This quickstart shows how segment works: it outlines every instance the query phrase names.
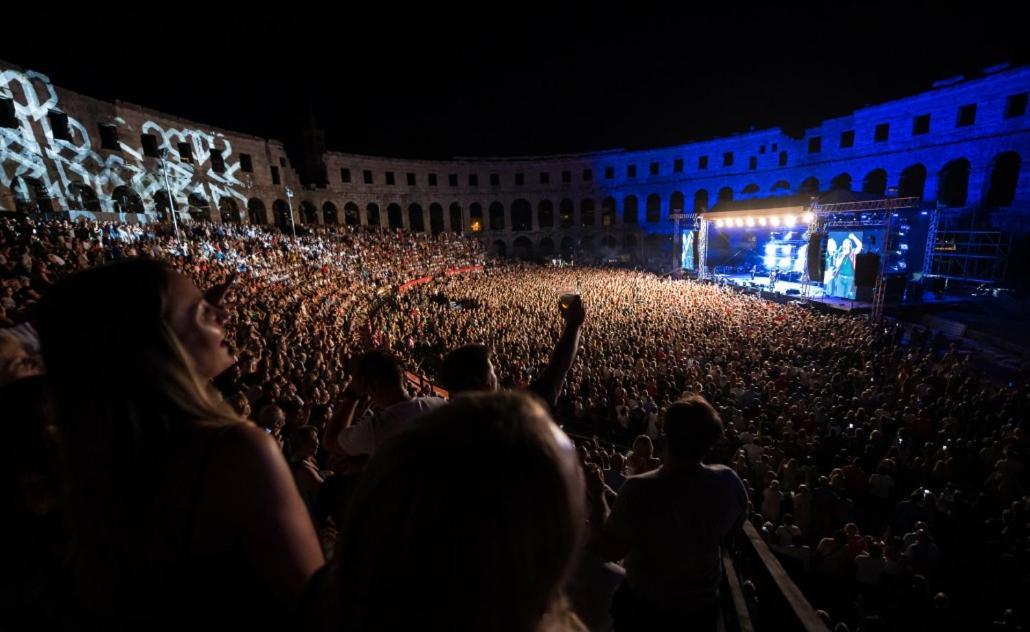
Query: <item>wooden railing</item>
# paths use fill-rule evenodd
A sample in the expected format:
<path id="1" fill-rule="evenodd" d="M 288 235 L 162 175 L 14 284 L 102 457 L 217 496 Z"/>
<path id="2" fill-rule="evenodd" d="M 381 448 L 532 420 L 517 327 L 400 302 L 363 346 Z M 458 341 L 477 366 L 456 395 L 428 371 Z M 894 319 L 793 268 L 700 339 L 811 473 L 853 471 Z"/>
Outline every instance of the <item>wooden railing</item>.
<path id="1" fill-rule="evenodd" d="M 726 629 L 741 632 L 772 630 L 803 630 L 807 632 L 828 632 L 829 629 L 751 523 L 745 523 L 742 537 L 733 551 L 724 553 L 724 582 L 727 595 L 724 599 L 724 620 Z M 744 588 L 744 582 L 750 582 L 753 587 Z"/>

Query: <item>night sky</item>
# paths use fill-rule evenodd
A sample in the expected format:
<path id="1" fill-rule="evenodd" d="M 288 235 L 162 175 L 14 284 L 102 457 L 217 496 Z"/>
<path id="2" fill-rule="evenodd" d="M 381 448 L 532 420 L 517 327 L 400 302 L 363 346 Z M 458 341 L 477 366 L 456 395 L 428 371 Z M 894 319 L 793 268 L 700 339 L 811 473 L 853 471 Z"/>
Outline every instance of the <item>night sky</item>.
<path id="1" fill-rule="evenodd" d="M 99 16 L 96 10 L 49 10 L 33 15 L 4 7 L 0 59 L 49 74 L 57 84 L 102 99 L 118 98 L 219 127 L 293 141 L 311 111 L 325 130 L 329 149 L 401 157 L 512 156 L 665 146 L 777 125 L 791 132 L 865 105 L 920 92 L 936 80 L 1006 62 L 1027 63 L 1026 23 L 1002 3 L 978 2 L 958 11 L 942 3 L 855 2 L 789 3 L 791 8 L 723 2 L 718 7 L 671 15 L 661 3 L 649 8 L 634 2 L 633 14 L 604 9 L 600 3 L 524 4 L 477 3 L 479 7 L 422 13 L 390 2 L 386 14 L 360 13 L 349 3 L 339 3 L 333 13 L 292 3 L 231 13 L 212 8 L 175 10 L 165 21 L 139 12 Z"/>

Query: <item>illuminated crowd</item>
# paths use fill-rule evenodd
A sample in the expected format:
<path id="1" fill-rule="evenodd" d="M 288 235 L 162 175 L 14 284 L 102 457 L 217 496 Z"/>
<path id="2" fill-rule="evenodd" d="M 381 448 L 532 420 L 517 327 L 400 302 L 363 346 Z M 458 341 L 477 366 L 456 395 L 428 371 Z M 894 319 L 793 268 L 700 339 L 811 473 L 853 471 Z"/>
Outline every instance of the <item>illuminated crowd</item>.
<path id="1" fill-rule="evenodd" d="M 207 377 L 193 359 L 188 372 L 213 383 L 226 418 L 248 420 L 273 439 L 280 461 L 250 466 L 259 472 L 288 470 L 305 512 L 255 534 L 257 551 L 287 533 L 313 534 L 318 546 L 281 567 L 257 565 L 256 585 L 289 603 L 293 624 L 377 630 L 376 618 L 390 609 L 377 593 L 415 584 L 389 577 L 407 572 L 431 585 L 438 601 L 448 585 L 474 592 L 495 580 L 511 605 L 538 614 L 500 625 L 474 604 L 452 616 L 499 629 L 659 629 L 620 624 L 617 588 L 626 572 L 618 548 L 606 547 L 600 507 L 612 504 L 612 519 L 626 511 L 618 493 L 627 480 L 665 467 L 677 403 L 699 395 L 719 412 L 724 430 L 704 456 L 704 463 L 725 465 L 744 483 L 748 520 L 829 623 L 857 629 L 973 629 L 997 619 L 1006 630 L 1027 614 L 1020 598 L 1030 587 L 1030 503 L 1025 466 L 1030 395 L 1024 378 L 998 384 L 977 373 L 968 350 L 920 327 L 771 302 L 724 287 L 625 269 L 549 267 L 490 259 L 475 238 L 331 227 L 293 237 L 259 227 L 188 224 L 177 240 L 170 226 L 0 219 L 0 369 L 7 440 L 4 489 L 18 517 L 9 522 L 4 582 L 17 596 L 1 606 L 13 616 L 58 622 L 66 594 L 105 613 L 111 605 L 70 588 L 52 570 L 77 550 L 66 525 L 93 513 L 77 508 L 68 472 L 89 472 L 90 464 L 77 461 L 70 418 L 100 419 L 133 380 L 102 352 L 122 349 L 118 336 L 145 336 L 128 320 L 94 356 L 60 360 L 82 370 L 81 385 L 65 383 L 48 361 L 47 332 L 67 321 L 66 347 L 92 334 L 76 324 L 99 306 L 86 302 L 56 315 L 46 295 L 74 273 L 141 257 L 163 262 L 204 292 L 234 278 L 220 293 L 205 295 L 220 344 L 232 362 Z M 473 425 L 452 436 L 459 411 L 463 418 L 518 419 L 533 449 L 556 450 L 527 419 L 554 419 L 574 441 L 581 473 L 561 473 L 576 496 L 562 524 L 500 527 L 508 544 L 483 544 L 471 530 L 460 530 L 475 551 L 525 551 L 556 532 L 547 556 L 565 560 L 553 569 L 529 555 L 555 594 L 538 595 L 513 580 L 453 579 L 463 565 L 412 570 L 419 560 L 462 559 L 436 555 L 426 533 L 447 539 L 445 527 L 429 522 L 420 536 L 411 522 L 423 515 L 416 488 L 458 523 L 473 499 L 516 485 L 494 470 L 507 462 L 510 476 L 536 486 L 553 484 L 539 471 L 505 459 L 512 445 Z M 557 383 L 552 401 L 461 395 L 445 405 L 448 353 L 469 344 L 484 344 L 500 391 L 532 391 L 544 379 Z M 395 401 L 426 416 L 436 435 L 405 418 L 409 432 L 383 432 Z M 505 504 L 483 500 L 472 524 L 499 522 Z M 555 379 L 561 341 L 574 329 L 570 368 Z M 547 509 L 540 498 L 518 505 L 519 488 L 507 490 L 521 518 Z M 558 305 L 561 295 L 577 295 L 585 316 L 578 321 Z M 381 570 L 366 577 L 349 573 L 348 560 Z M 147 464 L 127 461 L 117 477 L 136 477 Z M 495 570 L 533 583 L 529 566 Z M 91 412 L 66 413 L 73 392 Z M 422 460 L 424 480 L 399 474 Z M 176 306 L 165 299 L 163 318 L 174 324 Z M 203 471 L 222 476 L 201 448 Z M 115 393 L 90 408 L 90 393 Z M 381 508 L 373 491 L 401 505 Z M 321 615 L 326 601 L 341 603 L 338 612 Z M 752 614 L 761 622 L 762 603 L 750 599 Z M 413 611 L 436 607 L 412 596 Z M 116 295 L 132 305 L 131 286 Z M 392 384 L 394 362 L 402 380 Z"/>

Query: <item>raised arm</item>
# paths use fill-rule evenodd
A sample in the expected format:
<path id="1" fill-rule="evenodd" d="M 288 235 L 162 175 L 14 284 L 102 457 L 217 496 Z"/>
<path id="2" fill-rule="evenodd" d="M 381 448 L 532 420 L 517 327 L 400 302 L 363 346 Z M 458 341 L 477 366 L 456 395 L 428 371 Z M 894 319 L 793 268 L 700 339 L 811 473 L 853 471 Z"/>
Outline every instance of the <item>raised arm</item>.
<path id="1" fill-rule="evenodd" d="M 863 245 L 862 240 L 857 237 L 854 233 L 850 233 L 849 238 L 852 242 L 854 246 L 852 251 L 852 255 L 856 255 L 862 251 Z"/>
<path id="2" fill-rule="evenodd" d="M 565 326 L 557 344 L 552 352 L 550 360 L 547 366 L 533 386 L 533 390 L 543 397 L 552 406 L 556 401 L 568 372 L 572 366 L 578 351 L 580 332 L 586 316 L 581 297 L 577 297 L 566 309 L 560 309 L 561 315 L 565 322 Z"/>

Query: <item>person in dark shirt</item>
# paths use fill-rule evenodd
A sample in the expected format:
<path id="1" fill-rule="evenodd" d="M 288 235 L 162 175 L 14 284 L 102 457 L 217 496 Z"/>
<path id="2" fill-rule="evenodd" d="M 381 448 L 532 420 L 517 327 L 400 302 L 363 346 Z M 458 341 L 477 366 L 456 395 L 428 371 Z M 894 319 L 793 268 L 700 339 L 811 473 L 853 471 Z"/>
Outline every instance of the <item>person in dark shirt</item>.
<path id="1" fill-rule="evenodd" d="M 671 405 L 665 414 L 666 460 L 661 468 L 627 479 L 610 514 L 599 476 L 588 477 L 595 546 L 605 560 L 624 559 L 627 575 L 613 606 L 617 630 L 715 629 L 719 608 L 719 585 L 721 578 L 720 546 L 731 534 L 739 530 L 747 516 L 747 492 L 735 471 L 722 465 L 705 465 L 702 459 L 723 433 L 721 418 L 711 405 L 701 396 L 693 394 Z"/>

